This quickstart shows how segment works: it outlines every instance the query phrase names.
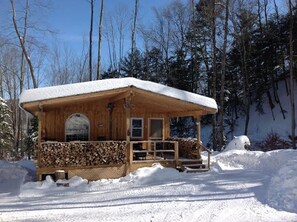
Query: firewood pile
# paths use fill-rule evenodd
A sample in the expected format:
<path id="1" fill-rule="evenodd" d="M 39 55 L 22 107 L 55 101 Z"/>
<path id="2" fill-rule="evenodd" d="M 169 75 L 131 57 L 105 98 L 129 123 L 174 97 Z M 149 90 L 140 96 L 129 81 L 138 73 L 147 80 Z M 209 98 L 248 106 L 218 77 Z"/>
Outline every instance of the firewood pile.
<path id="1" fill-rule="evenodd" d="M 61 142 L 51 143 L 42 143 L 40 148 L 38 156 L 39 156 L 38 165 L 40 167 L 58 167 L 81 166 L 111 165 L 118 164 L 124 164 L 126 161 L 126 141 L 117 142 L 119 141 L 111 141 L 109 142 L 73 142 L 65 143 Z"/>
<path id="2" fill-rule="evenodd" d="M 179 153 L 179 157 L 181 157 L 189 159 L 196 159 L 198 154 L 197 147 L 197 143 L 196 139 L 192 139 L 178 138 L 170 138 L 166 140 L 173 141 L 178 141 Z"/>

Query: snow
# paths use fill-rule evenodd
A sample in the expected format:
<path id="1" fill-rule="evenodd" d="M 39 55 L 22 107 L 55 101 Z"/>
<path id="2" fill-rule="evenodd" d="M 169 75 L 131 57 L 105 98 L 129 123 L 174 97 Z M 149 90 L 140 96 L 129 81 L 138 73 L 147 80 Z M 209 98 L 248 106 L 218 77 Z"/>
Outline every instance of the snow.
<path id="1" fill-rule="evenodd" d="M 185 91 L 170 87 L 160 84 L 149 81 L 140 80 L 132 77 L 127 78 L 107 79 L 88 82 L 77 83 L 71 84 L 48 87 L 26 90 L 21 94 L 20 99 L 20 104 L 44 100 L 59 98 L 63 97 L 79 95 L 105 91 L 124 88 L 129 87 L 133 87 L 151 92 L 185 101 L 213 109 L 217 110 L 217 105 L 215 100 L 211 98 L 193 93 Z"/>
<path id="2" fill-rule="evenodd" d="M 142 168 L 124 177 L 117 179 L 106 179 L 90 182 L 79 177 L 74 177 L 69 180 L 61 180 L 56 182 L 68 182 L 70 187 L 58 187 L 54 181 L 48 176 L 44 182 L 28 182 L 22 185 L 20 190 L 9 195 L 3 191 L 3 183 L 0 183 L 0 221 L 118 221 L 210 221 L 214 222 L 223 221 L 235 222 L 239 221 L 280 222 L 297 221 L 297 180 L 296 175 L 297 165 L 297 150 L 278 150 L 265 153 L 258 151 L 232 150 L 216 154 L 211 157 L 212 166 L 210 171 L 203 173 L 181 173 L 171 168 L 165 168 L 158 164 Z M 6 173 L 0 174 L 1 182 L 4 178 L 15 182 L 15 173 L 21 168 L 16 164 L 9 164 L 1 161 L 0 170 L 5 169 Z M 30 169 L 28 162 L 20 164 Z M 17 178 L 21 181 L 22 173 Z"/>
<path id="3" fill-rule="evenodd" d="M 0 160 L 0 193 L 6 193 L 10 195 L 14 195 L 19 194 L 21 185 L 23 184 L 27 171 L 15 164 L 10 163 L 6 161 Z"/>
<path id="4" fill-rule="evenodd" d="M 243 135 L 237 137 L 235 136 L 234 135 L 234 139 L 229 142 L 224 150 L 224 151 L 237 150 L 243 150 L 248 149 L 248 148 L 251 144 L 249 138 L 247 136 Z"/>
<path id="5" fill-rule="evenodd" d="M 251 107 L 250 118 L 247 137 L 248 136 L 252 144 L 257 141 L 263 141 L 270 132 L 274 132 L 280 135 L 282 139 L 288 140 L 288 136 L 291 135 L 291 113 L 290 98 L 288 94 L 287 96 L 286 90 L 285 81 L 280 81 L 278 84 L 278 93 L 282 108 L 285 110 L 285 119 L 284 119 L 279 105 L 274 101 L 275 106 L 273 112 L 275 119 L 272 118 L 272 114 L 266 94 L 263 97 L 263 108 L 264 114 L 260 114 L 260 113 L 256 111 L 256 106 L 254 103 Z M 245 118 L 239 118 L 236 124 L 235 129 L 233 133 L 235 135 L 239 135 L 243 134 L 244 130 L 245 122 Z M 297 87 L 295 87 L 295 104 L 297 104 Z M 274 95 L 272 89 L 271 91 L 271 95 Z M 297 111 L 296 115 L 295 119 L 297 119 Z M 226 131 L 230 130 L 227 127 Z M 234 135 L 228 135 L 232 137 Z M 295 132 L 297 133 L 296 128 Z"/>

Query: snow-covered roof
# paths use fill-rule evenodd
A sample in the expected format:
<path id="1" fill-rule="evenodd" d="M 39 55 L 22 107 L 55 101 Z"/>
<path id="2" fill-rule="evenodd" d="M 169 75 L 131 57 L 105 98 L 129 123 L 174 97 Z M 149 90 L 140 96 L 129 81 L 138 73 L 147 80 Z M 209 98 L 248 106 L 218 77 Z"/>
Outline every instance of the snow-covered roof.
<path id="1" fill-rule="evenodd" d="M 21 94 L 20 99 L 20 104 L 47 100 L 79 95 L 102 92 L 111 90 L 124 88 L 129 87 L 133 87 L 147 91 L 184 101 L 188 102 L 212 109 L 217 110 L 217 105 L 215 100 L 211 98 L 197 94 L 181 90 L 171 87 L 149 81 L 140 80 L 132 77 L 126 78 L 108 79 L 93 81 L 62 85 L 47 87 L 26 90 Z"/>

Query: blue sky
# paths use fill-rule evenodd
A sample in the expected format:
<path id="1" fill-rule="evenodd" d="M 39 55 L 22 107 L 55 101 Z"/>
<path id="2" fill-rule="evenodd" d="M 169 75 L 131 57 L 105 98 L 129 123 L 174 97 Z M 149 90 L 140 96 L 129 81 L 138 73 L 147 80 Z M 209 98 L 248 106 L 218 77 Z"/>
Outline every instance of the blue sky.
<path id="1" fill-rule="evenodd" d="M 89 0 L 47 0 L 48 5 L 48 9 L 42 11 L 34 7 L 31 13 L 33 19 L 37 24 L 55 31 L 56 35 L 52 35 L 49 33 L 43 33 L 38 37 L 50 47 L 55 43 L 62 47 L 66 46 L 69 49 L 75 53 L 80 54 L 83 46 L 83 37 L 88 44 L 90 19 L 90 5 Z M 104 21 L 106 22 L 110 17 L 123 16 L 128 20 L 132 18 L 134 7 L 134 0 L 105 0 L 104 15 Z M 160 8 L 165 6 L 174 0 L 139 0 L 138 26 L 141 23 L 146 24 L 152 21 L 153 14 L 152 7 Z M 10 24 L 12 27 L 11 18 L 11 8 L 9 0 L 2 0 L 0 8 L 0 27 L 6 24 Z M 98 33 L 99 13 L 101 0 L 95 0 L 94 16 L 93 49 L 94 58 L 97 58 L 97 43 Z M 131 23 L 127 29 L 124 52 L 128 51 L 131 45 L 130 28 Z M 103 37 L 102 55 L 106 55 L 107 53 L 107 42 L 105 37 Z M 15 0 L 15 4 L 16 6 L 25 4 L 25 0 Z M 29 0 L 30 5 L 41 0 Z M 23 14 L 18 9 L 17 14 L 18 19 Z M 137 43 L 139 47 L 143 43 L 139 41 L 139 35 Z M 108 63 L 108 61 L 103 57 L 103 62 Z M 106 31 L 107 26 L 103 27 L 103 32 Z M 37 32 L 32 34 L 38 36 Z M 88 45 L 84 47 L 87 49 Z"/>
<path id="2" fill-rule="evenodd" d="M 54 36 L 49 33 L 30 33 L 35 36 L 38 36 L 41 41 L 46 43 L 50 48 L 55 43 L 61 47 L 65 46 L 75 54 L 81 54 L 83 46 L 83 38 L 85 38 L 85 50 L 88 50 L 88 38 L 90 19 L 90 7 L 89 0 L 29 0 L 30 4 L 37 2 L 47 2 L 49 9 L 47 10 L 40 10 L 36 8 L 31 11 L 32 20 L 37 23 L 37 26 L 41 25 L 55 31 L 56 34 Z M 105 23 L 111 17 L 123 17 L 128 20 L 132 19 L 134 8 L 134 0 L 105 0 L 104 17 Z M 139 0 L 138 25 L 152 23 L 154 18 L 153 7 L 162 8 L 174 0 Z M 2 33 L 5 32 L 2 25 L 6 25 L 12 27 L 11 18 L 11 9 L 9 0 L 1 0 L 0 7 L 0 29 Z M 97 59 L 97 45 L 98 31 L 99 13 L 101 0 L 95 0 L 94 18 L 93 51 L 94 59 Z M 124 54 L 125 56 L 131 46 L 131 29 L 132 21 L 130 20 L 125 36 L 124 49 Z M 103 65 L 108 63 L 108 54 L 107 41 L 105 36 L 103 36 L 102 55 L 102 59 Z M 138 48 L 142 46 L 142 42 L 139 33 L 136 34 Z M 24 4 L 26 0 L 15 0 L 16 5 Z M 103 28 L 104 33 L 110 26 L 105 24 Z M 7 35 L 15 36 L 14 32 L 10 30 Z M 19 11 L 16 12 L 18 17 L 23 14 Z M 180 0 L 187 3 L 190 0 Z M 284 4 L 285 0 L 278 0 Z"/>
<path id="3" fill-rule="evenodd" d="M 50 17 L 49 18 L 50 24 L 57 29 L 59 33 L 57 36 L 61 41 L 66 43 L 68 45 L 69 43 L 72 49 L 80 50 L 83 36 L 85 36 L 88 40 L 90 17 L 90 5 L 88 0 L 64 0 L 62 1 L 54 1 L 54 8 Z M 126 19 L 131 19 L 133 14 L 134 6 L 134 0 L 105 0 L 104 17 L 104 22 L 107 22 L 108 19 L 115 14 L 119 14 L 122 9 L 128 18 Z M 153 16 L 152 7 L 163 7 L 173 0 L 140 0 L 139 3 L 138 24 L 151 22 Z M 101 0 L 95 0 L 94 23 L 94 50 L 96 56 L 97 54 L 97 42 L 98 34 L 99 12 Z M 125 47 L 127 51 L 130 46 L 131 44 L 130 29 L 130 23 L 126 35 Z M 103 47 L 102 49 L 104 55 L 107 50 L 107 45 L 106 38 L 103 36 Z M 140 41 L 138 45 L 142 44 Z M 108 27 L 104 26 L 103 29 Z"/>

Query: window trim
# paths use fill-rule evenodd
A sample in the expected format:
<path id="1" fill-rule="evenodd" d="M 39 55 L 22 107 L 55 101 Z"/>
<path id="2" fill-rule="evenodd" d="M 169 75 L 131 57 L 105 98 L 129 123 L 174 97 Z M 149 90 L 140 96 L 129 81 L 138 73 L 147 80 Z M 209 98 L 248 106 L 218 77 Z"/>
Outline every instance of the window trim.
<path id="1" fill-rule="evenodd" d="M 144 123 L 143 118 L 138 117 L 135 117 L 131 118 L 130 124 L 131 138 L 136 139 L 142 139 L 144 134 L 144 125 L 143 125 Z M 133 136 L 133 129 L 141 129 L 141 135 L 140 137 L 136 136 Z M 133 127 L 133 120 L 141 120 L 141 128 L 139 127 Z"/>
<path id="2" fill-rule="evenodd" d="M 164 118 L 148 118 L 148 138 L 151 139 L 157 140 L 159 139 L 164 140 Z M 162 120 L 162 137 L 152 137 L 150 136 L 151 124 L 151 120 Z"/>
<path id="3" fill-rule="evenodd" d="M 67 118 L 64 125 L 64 141 L 67 142 L 66 126 L 67 122 L 69 119 L 70 118 L 73 116 L 78 115 L 83 116 L 88 122 L 88 140 L 86 141 L 90 141 L 90 129 L 91 127 L 89 118 L 84 114 L 77 112 L 78 113 L 73 113 L 67 117 Z M 70 140 L 69 142 L 71 142 Z"/>

